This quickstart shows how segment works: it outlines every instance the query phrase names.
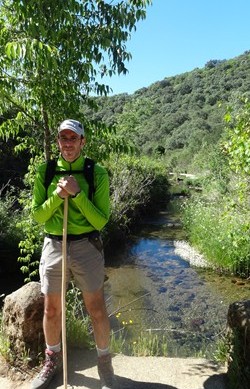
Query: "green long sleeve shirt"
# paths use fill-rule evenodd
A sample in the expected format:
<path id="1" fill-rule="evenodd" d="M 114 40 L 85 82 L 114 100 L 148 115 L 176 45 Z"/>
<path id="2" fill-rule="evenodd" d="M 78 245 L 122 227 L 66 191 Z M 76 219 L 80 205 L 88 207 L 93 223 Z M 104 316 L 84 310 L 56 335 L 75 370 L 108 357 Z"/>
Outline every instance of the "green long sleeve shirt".
<path id="1" fill-rule="evenodd" d="M 57 162 L 56 170 L 63 171 L 72 171 L 71 175 L 75 177 L 81 189 L 80 193 L 75 197 L 69 197 L 68 212 L 68 220 L 67 233 L 75 235 L 90 232 L 94 230 L 100 231 L 108 221 L 110 211 L 109 188 L 109 181 L 107 171 L 101 166 L 97 164 L 94 165 L 94 181 L 95 191 L 92 202 L 88 198 L 88 184 L 83 174 L 84 157 L 80 156 L 77 160 L 71 163 L 67 162 L 60 156 Z M 44 232 L 55 235 L 62 235 L 63 231 L 64 200 L 56 193 L 56 189 L 59 176 L 55 175 L 46 193 L 44 182 L 46 167 L 46 163 L 39 166 L 35 179 L 32 204 L 32 213 L 35 220 L 39 223 L 45 223 Z M 74 174 L 74 170 L 80 172 Z"/>

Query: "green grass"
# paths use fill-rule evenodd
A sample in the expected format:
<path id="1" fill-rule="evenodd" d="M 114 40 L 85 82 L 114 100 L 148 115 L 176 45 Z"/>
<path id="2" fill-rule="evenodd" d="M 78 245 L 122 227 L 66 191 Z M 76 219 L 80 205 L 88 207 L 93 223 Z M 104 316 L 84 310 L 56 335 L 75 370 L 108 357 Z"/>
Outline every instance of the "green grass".
<path id="1" fill-rule="evenodd" d="M 92 337 L 91 321 L 89 315 L 85 312 L 81 291 L 71 282 L 71 288 L 68 290 L 66 298 L 67 303 L 66 318 L 66 324 L 67 340 L 70 346 L 76 346 L 82 348 L 93 348 L 94 346 L 93 335 Z"/>
<path id="2" fill-rule="evenodd" d="M 2 330 L 2 326 L 1 324 L 0 337 L 0 353 L 2 357 L 3 357 L 6 362 L 10 362 L 10 364 L 13 360 L 13 356 L 11 352 L 10 346 L 10 342 L 9 340 L 4 334 Z"/>
<path id="3" fill-rule="evenodd" d="M 195 247 L 212 263 L 218 268 L 230 271 L 232 273 L 245 277 L 249 276 L 250 268 L 250 238 L 249 234 L 250 224 L 249 212 L 236 206 L 230 206 L 230 198 L 218 198 L 214 200 L 209 200 L 198 197 L 187 201 L 184 207 L 183 219 L 184 225 L 188 235 L 190 243 Z"/>
<path id="4" fill-rule="evenodd" d="M 125 328 L 115 333 L 113 331 L 111 334 L 111 351 L 114 353 L 140 357 L 141 356 L 167 356 L 167 344 L 165 336 L 159 336 L 149 331 L 145 332 L 142 332 L 136 337 L 131 338 L 127 332 Z"/>
<path id="5" fill-rule="evenodd" d="M 156 334 L 149 332 L 145 334 L 145 332 L 142 332 L 139 336 L 131 345 L 131 355 L 139 357 L 142 356 L 167 356 L 167 344 L 165 336 L 161 337 L 160 337 Z"/>

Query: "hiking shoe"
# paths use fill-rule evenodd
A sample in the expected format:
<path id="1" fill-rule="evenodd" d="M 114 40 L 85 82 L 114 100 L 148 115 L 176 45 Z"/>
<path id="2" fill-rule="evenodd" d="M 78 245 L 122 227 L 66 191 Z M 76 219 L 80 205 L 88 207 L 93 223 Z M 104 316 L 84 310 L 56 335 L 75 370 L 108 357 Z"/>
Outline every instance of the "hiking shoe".
<path id="1" fill-rule="evenodd" d="M 104 356 L 98 357 L 98 363 L 97 365 L 98 369 L 98 373 L 100 377 L 101 384 L 101 388 L 104 389 L 115 389 L 116 387 L 116 381 L 114 375 L 114 371 L 112 365 L 111 354 L 109 354 Z"/>
<path id="2" fill-rule="evenodd" d="M 43 367 L 41 371 L 37 377 L 32 381 L 31 385 L 31 389 L 42 389 L 46 388 L 52 379 L 59 370 L 61 370 L 62 366 L 62 353 L 60 352 L 54 352 L 47 349 L 45 351 L 45 359 Z"/>

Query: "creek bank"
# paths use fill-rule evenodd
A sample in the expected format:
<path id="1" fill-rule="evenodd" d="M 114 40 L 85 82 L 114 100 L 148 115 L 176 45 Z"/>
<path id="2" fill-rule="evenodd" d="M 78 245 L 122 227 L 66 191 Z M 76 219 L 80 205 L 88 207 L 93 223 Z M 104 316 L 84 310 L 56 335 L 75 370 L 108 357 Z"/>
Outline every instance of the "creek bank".
<path id="1" fill-rule="evenodd" d="M 215 268 L 204 258 L 205 257 L 201 254 L 191 246 L 190 246 L 188 242 L 184 241 L 180 241 L 176 240 L 178 241 L 174 241 L 174 248 L 175 246 L 174 253 L 178 255 L 185 260 L 190 263 L 191 267 L 192 266 L 203 268 Z"/>
<path id="2" fill-rule="evenodd" d="M 197 268 L 211 270 L 218 273 L 218 270 L 216 266 L 205 259 L 206 258 L 195 249 L 186 241 L 174 241 L 174 245 L 175 249 L 174 252 L 190 264 L 190 266 L 193 266 Z M 222 269 L 219 273 L 222 278 L 223 274 L 224 276 L 229 278 L 232 284 L 236 284 L 234 286 L 245 287 L 250 291 L 250 278 L 246 279 L 247 278 L 242 278 L 228 273 Z M 248 296 L 242 296 L 243 298 Z"/>

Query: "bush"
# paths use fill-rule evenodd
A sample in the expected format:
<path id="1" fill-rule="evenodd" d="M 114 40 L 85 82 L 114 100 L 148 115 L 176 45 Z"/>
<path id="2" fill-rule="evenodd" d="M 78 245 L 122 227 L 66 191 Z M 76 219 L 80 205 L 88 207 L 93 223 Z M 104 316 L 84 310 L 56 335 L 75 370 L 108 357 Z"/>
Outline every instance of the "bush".
<path id="1" fill-rule="evenodd" d="M 107 229 L 109 234 L 119 230 L 127 233 L 133 224 L 135 224 L 146 208 L 152 212 L 159 208 L 161 202 L 167 199 L 167 182 L 166 173 L 162 164 L 156 161 L 152 161 L 147 158 L 139 158 L 128 156 L 116 156 L 111 158 L 107 167 L 110 172 L 111 210 L 111 217 Z"/>
<path id="2" fill-rule="evenodd" d="M 94 347 L 94 340 L 91 334 L 91 321 L 89 316 L 84 308 L 82 296 L 81 291 L 71 281 L 71 288 L 67 291 L 66 302 L 67 300 L 66 321 L 66 325 L 67 339 L 70 346 L 85 348 L 89 349 Z"/>
<path id="3" fill-rule="evenodd" d="M 105 163 L 110 175 L 111 209 L 111 215 L 110 220 L 104 231 L 103 237 L 105 246 L 107 242 L 122 241 L 117 236 L 125 238 L 132 224 L 137 222 L 138 218 L 148 205 L 151 211 L 155 210 L 160 205 L 161 201 L 167 197 L 167 181 L 165 169 L 162 163 L 145 158 L 140 159 L 131 156 L 119 155 L 111 155 L 109 161 Z M 22 191 L 19 201 L 23 208 L 19 223 L 19 227 L 25 237 L 19 244 L 21 255 L 19 259 L 24 265 L 20 268 L 27 276 L 25 281 L 29 281 L 37 277 L 39 260 L 39 255 L 42 243 L 43 233 L 43 226 L 34 222 L 31 217 L 31 205 L 30 190 L 26 189 Z M 30 187 L 33 185 L 34 173 L 32 169 L 27 175 L 26 179 Z M 36 164 L 35 162 L 31 166 L 33 170 Z"/>
<path id="4" fill-rule="evenodd" d="M 20 230 L 17 227 L 17 223 L 20 217 L 20 211 L 18 207 L 16 190 L 8 185 L 3 187 L 0 191 L 0 246 L 4 245 L 10 248 L 14 248 L 14 249 L 18 248 L 18 244 L 22 234 Z"/>
<path id="5" fill-rule="evenodd" d="M 197 197 L 187 201 L 184 207 L 184 212 L 183 221 L 189 237 L 190 242 L 202 252 L 209 261 L 218 267 L 239 275 L 245 277 L 249 275 L 250 263 L 250 239 L 249 232 L 250 224 L 249 220 L 250 212 L 243 208 L 237 207 L 236 203 L 232 204 L 232 197 L 217 198 L 216 201 L 209 201 L 201 197 Z"/>

